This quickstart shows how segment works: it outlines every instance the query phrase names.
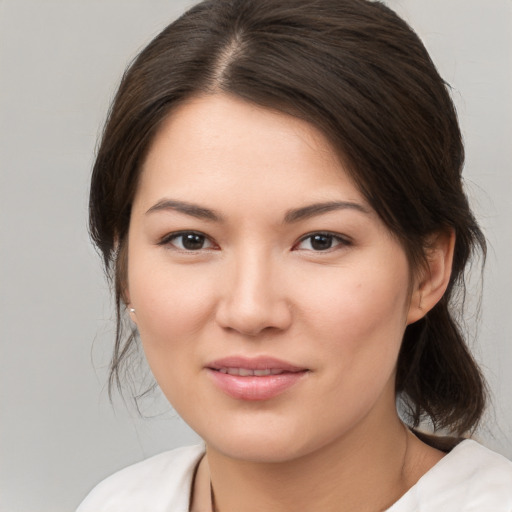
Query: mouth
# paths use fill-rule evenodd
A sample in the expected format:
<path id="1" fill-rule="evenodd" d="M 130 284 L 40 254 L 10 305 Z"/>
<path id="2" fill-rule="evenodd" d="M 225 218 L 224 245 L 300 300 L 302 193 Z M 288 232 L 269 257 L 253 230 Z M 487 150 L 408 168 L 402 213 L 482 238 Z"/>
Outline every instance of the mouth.
<path id="1" fill-rule="evenodd" d="M 238 357 L 231 357 L 215 361 L 206 365 L 206 369 L 216 387 L 229 396 L 238 400 L 255 401 L 269 400 L 281 394 L 302 380 L 311 370 L 300 367 L 277 359 L 264 357 L 251 359 Z"/>
<path id="2" fill-rule="evenodd" d="M 242 377 L 255 376 L 261 377 L 271 375 L 278 375 L 284 373 L 286 373 L 285 370 L 279 369 L 266 369 L 254 370 L 246 368 L 223 368 L 216 370 L 222 373 L 232 375 L 237 375 Z"/>

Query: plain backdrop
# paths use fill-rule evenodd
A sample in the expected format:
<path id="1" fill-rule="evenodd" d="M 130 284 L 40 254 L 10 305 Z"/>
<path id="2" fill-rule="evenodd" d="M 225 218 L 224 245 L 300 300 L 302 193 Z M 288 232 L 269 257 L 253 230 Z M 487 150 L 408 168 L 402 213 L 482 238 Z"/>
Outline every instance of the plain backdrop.
<path id="1" fill-rule="evenodd" d="M 192 2 L 181 0 L 0 0 L 0 403 L 0 511 L 5 512 L 71 512 L 95 483 L 119 468 L 165 449 L 198 441 L 196 437 L 158 396 L 143 406 L 148 419 L 143 419 L 119 400 L 111 407 L 106 391 L 107 367 L 113 339 L 113 317 L 109 290 L 103 278 L 100 261 L 89 242 L 86 228 L 88 183 L 96 142 L 110 101 L 125 66 L 146 43 Z M 478 334 L 471 316 L 472 345 L 488 379 L 495 399 L 479 437 L 486 444 L 512 459 L 512 344 L 512 200 L 511 144 L 512 136 L 512 6 L 511 0 L 388 0 L 388 4 L 398 10 L 420 34 L 445 79 L 452 85 L 467 146 L 466 174 L 468 194 L 491 244 Z"/>

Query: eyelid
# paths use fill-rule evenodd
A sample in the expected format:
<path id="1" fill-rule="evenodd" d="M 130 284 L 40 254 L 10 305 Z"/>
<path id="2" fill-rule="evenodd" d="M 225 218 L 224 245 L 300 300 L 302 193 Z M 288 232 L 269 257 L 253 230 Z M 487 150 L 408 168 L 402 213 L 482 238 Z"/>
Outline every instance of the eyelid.
<path id="1" fill-rule="evenodd" d="M 306 234 L 302 236 L 294 246 L 292 250 L 306 250 L 311 252 L 322 253 L 326 253 L 336 249 L 340 246 L 344 247 L 351 246 L 353 243 L 351 239 L 345 235 L 339 233 L 328 231 L 314 231 Z M 339 243 L 334 246 L 324 250 L 303 249 L 299 249 L 298 246 L 303 242 L 311 238 L 316 235 L 319 235 L 329 237 L 331 237 Z"/>
<path id="2" fill-rule="evenodd" d="M 157 242 L 157 246 L 173 246 L 173 249 L 179 251 L 186 253 L 194 253 L 201 252 L 209 250 L 215 250 L 219 247 L 208 235 L 200 231 L 194 230 L 180 230 L 178 231 L 172 232 L 165 235 Z M 176 246 L 172 244 L 172 240 L 190 234 L 197 235 L 205 238 L 205 239 L 211 246 L 195 250 L 181 248 Z"/>

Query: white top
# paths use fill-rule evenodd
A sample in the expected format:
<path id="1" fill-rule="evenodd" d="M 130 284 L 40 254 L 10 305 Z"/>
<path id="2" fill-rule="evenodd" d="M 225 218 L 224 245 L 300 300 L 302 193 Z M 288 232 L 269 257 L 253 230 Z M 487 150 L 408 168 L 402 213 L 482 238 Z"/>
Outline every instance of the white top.
<path id="1" fill-rule="evenodd" d="M 512 512 L 512 462 L 471 440 L 465 440 L 458 445 L 429 471 L 403 496 L 386 512 Z M 186 447 L 163 453 L 121 470 L 100 483 L 87 497 L 76 512 L 189 512 L 189 503 L 195 469 L 204 453 L 204 445 Z"/>

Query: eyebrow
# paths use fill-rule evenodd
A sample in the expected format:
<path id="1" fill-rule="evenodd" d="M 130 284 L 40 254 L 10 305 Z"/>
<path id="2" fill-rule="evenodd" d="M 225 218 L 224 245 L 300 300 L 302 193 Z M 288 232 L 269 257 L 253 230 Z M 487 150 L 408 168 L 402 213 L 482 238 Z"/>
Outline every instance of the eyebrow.
<path id="1" fill-rule="evenodd" d="M 331 201 L 329 202 L 316 203 L 287 211 L 284 217 L 284 223 L 293 223 L 326 213 L 338 210 L 343 210 L 348 209 L 358 211 L 365 214 L 370 214 L 370 210 L 364 206 L 358 203 L 346 201 Z M 223 216 L 216 211 L 188 202 L 169 199 L 162 199 L 146 211 L 147 214 L 159 211 L 172 210 L 200 219 L 216 222 L 224 222 Z"/>
<path id="2" fill-rule="evenodd" d="M 195 204 L 182 201 L 167 199 L 163 199 L 158 202 L 149 209 L 146 214 L 159 211 L 174 210 L 187 215 L 201 219 L 216 222 L 221 222 L 224 220 L 221 215 L 213 210 L 196 205 Z"/>
<path id="3" fill-rule="evenodd" d="M 346 201 L 332 201 L 328 202 L 318 203 L 295 209 L 289 210 L 286 214 L 284 220 L 285 223 L 292 223 L 326 213 L 333 211 L 348 209 L 358 211 L 368 215 L 370 214 L 370 210 L 364 206 L 358 203 Z"/>

